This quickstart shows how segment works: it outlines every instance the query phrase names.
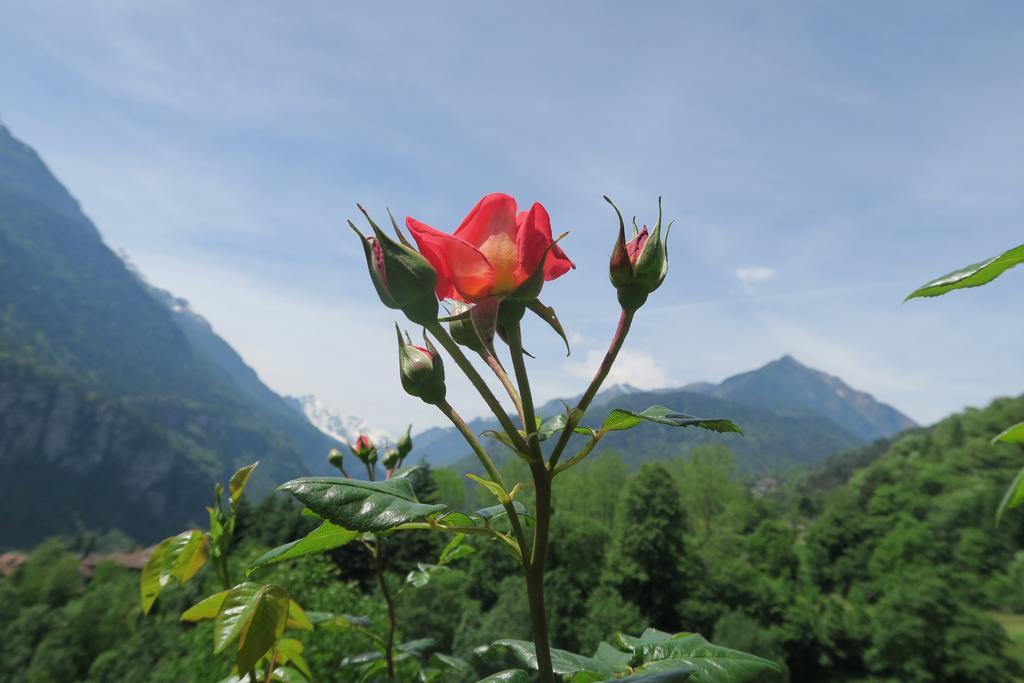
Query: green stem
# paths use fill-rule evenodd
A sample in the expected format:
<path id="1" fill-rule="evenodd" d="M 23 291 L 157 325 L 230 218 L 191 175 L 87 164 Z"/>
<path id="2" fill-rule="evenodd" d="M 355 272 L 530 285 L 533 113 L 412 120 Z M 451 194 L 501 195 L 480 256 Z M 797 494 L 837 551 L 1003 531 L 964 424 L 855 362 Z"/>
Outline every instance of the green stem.
<path id="1" fill-rule="evenodd" d="M 542 455 L 540 450 L 536 420 L 536 415 L 528 376 L 525 365 L 525 357 L 523 351 L 520 325 L 517 321 L 508 331 L 508 338 L 513 366 L 522 402 L 521 416 L 523 424 L 523 428 L 527 435 L 530 456 L 535 460 L 542 460 Z"/>
<path id="2" fill-rule="evenodd" d="M 614 336 L 598 370 L 587 390 L 571 413 L 557 443 L 548 460 L 548 469 L 554 469 L 572 434 L 574 429 L 582 418 L 610 371 L 629 331 L 635 312 L 623 309 Z"/>
<path id="3" fill-rule="evenodd" d="M 443 401 L 437 406 L 460 432 L 472 448 L 484 467 L 491 479 L 507 492 L 506 488 L 499 471 L 490 456 L 475 435 L 462 418 L 447 401 Z M 529 557 L 526 538 L 520 519 L 511 500 L 507 502 L 501 501 L 510 521 L 520 549 L 520 553 L 525 563 Z"/>
<path id="4" fill-rule="evenodd" d="M 484 351 L 480 351 L 480 355 L 484 362 L 490 367 L 504 387 L 515 407 L 522 422 L 525 424 L 525 419 L 524 406 L 520 396 L 504 368 L 496 357 Z"/>
<path id="5" fill-rule="evenodd" d="M 455 341 L 451 337 L 440 323 L 435 322 L 426 329 L 439 341 L 466 376 L 484 400 L 518 450 L 525 453 L 527 449 L 526 443 L 489 387 Z"/>
<path id="6" fill-rule="evenodd" d="M 543 683 L 553 683 L 554 679 L 546 614 L 544 586 L 545 563 L 548 545 L 551 511 L 551 485 L 552 475 L 545 466 L 540 446 L 534 405 L 522 345 L 521 329 L 518 322 L 507 328 L 508 338 L 514 370 L 523 404 L 523 427 L 527 435 L 531 458 L 530 467 L 534 482 L 536 505 L 532 552 L 528 564 L 524 563 L 531 617 L 533 637 L 540 678 Z"/>

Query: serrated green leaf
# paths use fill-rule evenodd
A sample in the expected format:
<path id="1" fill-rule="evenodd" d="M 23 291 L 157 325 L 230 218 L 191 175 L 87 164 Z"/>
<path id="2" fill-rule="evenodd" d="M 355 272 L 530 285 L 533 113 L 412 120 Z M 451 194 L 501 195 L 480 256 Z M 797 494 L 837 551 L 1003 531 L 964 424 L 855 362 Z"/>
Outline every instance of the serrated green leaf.
<path id="1" fill-rule="evenodd" d="M 510 502 L 509 494 L 497 483 L 480 477 L 471 473 L 464 475 L 468 478 L 484 487 L 502 503 Z"/>
<path id="2" fill-rule="evenodd" d="M 193 529 L 163 540 L 151 553 L 141 574 L 140 583 L 140 595 L 143 614 L 148 614 L 159 593 L 172 582 L 185 583 L 205 564 L 208 554 L 208 547 L 203 532 Z"/>
<path id="3" fill-rule="evenodd" d="M 466 535 L 461 533 L 455 535 L 441 552 L 438 562 L 439 565 L 445 565 L 451 562 L 473 554 L 476 550 L 473 546 L 465 544 Z"/>
<path id="4" fill-rule="evenodd" d="M 308 631 L 314 630 L 313 624 L 306 613 L 302 608 L 294 599 L 290 599 L 288 607 L 288 615 L 286 624 L 286 628 L 290 629 Z"/>
<path id="5" fill-rule="evenodd" d="M 553 648 L 551 650 L 552 668 L 555 674 L 573 674 L 584 671 L 600 673 L 609 679 L 614 673 L 609 665 L 596 659 Z M 510 639 L 502 639 L 493 643 L 493 647 L 505 648 L 511 651 L 524 666 L 536 670 L 538 666 L 534 643 L 530 642 Z"/>
<path id="6" fill-rule="evenodd" d="M 321 525 L 301 539 L 279 546 L 265 553 L 252 562 L 246 572 L 250 575 L 258 569 L 267 565 L 311 554 L 324 552 L 343 546 L 359 537 L 361 532 L 349 530 L 325 520 Z"/>
<path id="7" fill-rule="evenodd" d="M 1024 503 L 1024 467 L 1017 474 L 1005 493 L 996 511 L 996 524 L 1000 522 L 1003 515 L 1006 511 L 1017 507 Z"/>
<path id="8" fill-rule="evenodd" d="M 665 660 L 650 666 L 669 666 L 662 670 L 654 670 L 648 667 L 643 667 L 636 673 L 618 680 L 634 683 L 679 683 L 690 680 L 695 670 L 683 661 L 676 666 L 670 665 L 676 660 Z M 700 683 L 696 679 L 692 679 L 696 683 Z"/>
<path id="9" fill-rule="evenodd" d="M 1008 428 L 993 438 L 991 443 L 995 444 L 1000 442 L 1005 443 L 1024 443 L 1024 422 L 1020 422 Z"/>
<path id="10" fill-rule="evenodd" d="M 417 568 L 409 572 L 406 577 L 406 582 L 415 588 L 419 588 L 429 583 L 433 575 L 439 571 L 448 571 L 448 568 L 437 564 L 417 563 Z"/>
<path id="11" fill-rule="evenodd" d="M 493 505 L 477 510 L 473 513 L 486 520 L 492 522 L 503 517 L 507 517 L 507 509 L 502 505 Z M 519 516 L 532 521 L 532 517 L 528 513 L 526 506 L 518 501 L 513 501 L 512 505 Z"/>
<path id="12" fill-rule="evenodd" d="M 381 531 L 409 522 L 421 520 L 429 515 L 446 510 L 444 505 L 431 505 L 420 503 L 416 498 L 409 479 L 401 479 L 375 482 L 329 477 L 299 478 L 284 484 L 278 489 L 290 493 L 315 512 L 335 524 L 353 531 Z"/>
<path id="13" fill-rule="evenodd" d="M 640 412 L 634 412 L 617 408 L 611 411 L 602 427 L 602 431 L 619 431 L 631 429 L 644 421 L 675 427 L 687 427 L 694 426 L 721 433 L 730 432 L 742 434 L 740 428 L 729 420 L 720 418 L 699 418 L 683 414 L 662 406 L 652 406 Z"/>
<path id="14" fill-rule="evenodd" d="M 287 621 L 289 597 L 283 588 L 273 585 L 261 585 L 247 582 L 231 588 L 214 623 L 214 641 L 216 653 L 222 652 L 230 644 L 237 641 L 235 660 L 238 671 L 248 671 L 254 667 L 258 660 L 271 650 L 283 632 Z"/>
<path id="15" fill-rule="evenodd" d="M 229 481 L 229 495 L 231 506 L 235 507 L 245 490 L 253 470 L 260 463 L 256 462 L 239 469 L 233 474 Z"/>
<path id="16" fill-rule="evenodd" d="M 619 650 L 605 642 L 601 642 L 598 647 L 593 658 L 605 664 L 615 673 L 620 673 L 628 670 L 632 657 L 630 653 Z"/>
<path id="17" fill-rule="evenodd" d="M 635 655 L 645 646 L 662 642 L 675 637 L 673 634 L 651 628 L 647 628 L 638 638 L 621 632 L 616 634 L 615 640 L 620 648 L 626 650 Z"/>
<path id="18" fill-rule="evenodd" d="M 285 664 L 291 664 L 303 674 L 306 678 L 311 679 L 312 675 L 311 669 L 303 657 L 304 647 L 302 643 L 296 639 L 286 638 L 282 638 L 277 644 L 276 650 L 278 659 Z"/>
<path id="19" fill-rule="evenodd" d="M 918 288 L 906 297 L 905 301 L 915 298 L 939 296 L 953 290 L 983 285 L 993 280 L 1007 270 L 1019 264 L 1024 262 L 1024 245 L 1020 245 L 1000 255 L 962 268 L 935 279 Z"/>
<path id="20" fill-rule="evenodd" d="M 283 683 L 307 683 L 312 675 L 305 676 L 297 670 L 290 667 L 285 666 L 283 667 L 276 667 L 273 672 L 271 680 Z"/>
<path id="21" fill-rule="evenodd" d="M 180 617 L 181 621 L 194 622 L 216 618 L 230 590 L 230 589 L 214 594 L 200 601 L 184 612 Z"/>
<path id="22" fill-rule="evenodd" d="M 767 672 L 780 670 L 778 666 L 771 661 L 740 651 L 714 645 L 698 634 L 680 635 L 660 642 L 641 646 L 640 655 L 643 664 L 641 668 L 656 673 L 660 667 L 682 665 L 689 665 L 693 667 L 695 680 L 701 683 L 745 683 L 757 680 L 761 675 Z M 654 664 L 664 660 L 672 660 L 670 664 Z"/>

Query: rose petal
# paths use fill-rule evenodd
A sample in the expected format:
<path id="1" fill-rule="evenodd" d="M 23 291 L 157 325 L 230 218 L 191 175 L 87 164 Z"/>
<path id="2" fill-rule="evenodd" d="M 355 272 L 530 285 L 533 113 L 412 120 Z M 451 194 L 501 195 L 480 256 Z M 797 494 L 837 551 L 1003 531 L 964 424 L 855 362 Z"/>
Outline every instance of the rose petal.
<path id="1" fill-rule="evenodd" d="M 529 212 L 521 212 L 517 218 L 518 227 L 517 244 L 520 254 L 520 261 L 524 280 L 530 276 L 540 263 L 546 249 L 553 242 L 549 216 L 545 208 L 539 203 L 534 203 Z M 544 280 L 553 280 L 575 267 L 559 246 L 553 246 L 544 263 Z"/>
<path id="2" fill-rule="evenodd" d="M 463 220 L 454 233 L 456 237 L 479 249 L 490 237 L 504 235 L 514 242 L 516 238 L 516 215 L 517 207 L 515 199 L 509 195 L 498 193 L 492 193 L 482 198 Z"/>
<path id="3" fill-rule="evenodd" d="M 487 260 L 480 251 L 473 246 L 454 236 L 438 231 L 426 224 L 409 217 L 406 221 L 407 227 L 417 243 L 421 253 L 431 264 L 438 273 L 438 284 L 435 291 L 439 298 L 453 298 L 470 302 L 474 302 L 488 295 L 493 286 L 494 278 L 493 270 Z"/>

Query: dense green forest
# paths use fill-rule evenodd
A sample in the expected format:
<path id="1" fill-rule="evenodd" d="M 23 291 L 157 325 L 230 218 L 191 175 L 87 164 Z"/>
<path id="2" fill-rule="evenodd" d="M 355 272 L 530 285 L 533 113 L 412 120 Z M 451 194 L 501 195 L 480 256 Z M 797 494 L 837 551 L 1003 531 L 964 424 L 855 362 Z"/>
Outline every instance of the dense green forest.
<path id="1" fill-rule="evenodd" d="M 765 681 L 1014 681 L 1024 674 L 1024 520 L 1013 510 L 996 527 L 992 514 L 1023 456 L 1020 446 L 989 443 L 1005 425 L 1024 419 L 1024 398 L 997 400 L 984 409 L 970 409 L 934 425 L 834 457 L 825 464 L 772 479 L 749 479 L 737 472 L 734 456 L 722 444 L 700 446 L 687 456 L 629 468 L 620 453 L 602 453 L 556 484 L 553 522 L 556 532 L 547 578 L 554 646 L 587 653 L 615 631 L 636 632 L 649 624 L 668 631 L 695 630 L 720 644 L 759 654 L 785 665 L 784 673 L 767 675 Z M 229 675 L 230 660 L 212 653 L 210 623 L 181 624 L 179 614 L 217 586 L 210 571 L 201 580 L 165 591 L 148 618 L 139 611 L 137 570 L 103 563 L 89 582 L 79 574 L 82 555 L 126 546 L 123 536 L 54 538 L 35 549 L 26 563 L 0 582 L 0 629 L 7 654 L 2 681 L 210 681 Z M 472 541 L 476 552 L 432 573 L 419 587 L 405 581 L 421 562 L 432 564 L 446 541 L 436 534 L 406 534 L 388 556 L 389 583 L 397 592 L 399 642 L 432 638 L 416 656 L 425 660 L 432 652 L 453 653 L 471 662 L 480 676 L 507 665 L 496 652 L 473 654 L 478 647 L 504 637 L 528 638 L 529 620 L 520 573 L 513 560 L 493 542 Z M 380 626 L 386 617 L 369 558 L 356 544 L 257 571 L 258 579 L 282 585 L 306 609 L 366 618 L 368 631 Z M 298 538 L 315 526 L 290 498 L 277 494 L 240 510 L 234 573 L 270 547 Z M 319 628 L 301 637 L 315 681 L 350 681 L 355 669 L 338 663 L 373 646 L 359 630 Z M 466 486 L 455 470 L 422 468 L 413 475 L 420 498 L 468 509 L 489 500 Z M 523 476 L 511 462 L 505 468 L 509 480 Z"/>

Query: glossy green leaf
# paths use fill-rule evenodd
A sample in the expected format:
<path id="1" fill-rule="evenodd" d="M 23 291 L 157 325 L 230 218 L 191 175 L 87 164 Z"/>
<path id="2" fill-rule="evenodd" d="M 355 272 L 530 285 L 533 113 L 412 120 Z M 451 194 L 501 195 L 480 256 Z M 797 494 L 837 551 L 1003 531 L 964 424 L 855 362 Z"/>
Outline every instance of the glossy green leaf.
<path id="1" fill-rule="evenodd" d="M 217 616 L 230 590 L 224 590 L 208 597 L 197 603 L 183 613 L 180 618 L 182 621 L 191 622 L 213 619 Z"/>
<path id="2" fill-rule="evenodd" d="M 1005 493 L 996 511 L 996 522 L 999 523 L 1003 515 L 1006 511 L 1017 507 L 1024 503 L 1024 467 L 1017 474 Z"/>
<path id="3" fill-rule="evenodd" d="M 304 676 L 300 671 L 290 667 L 285 666 L 283 667 L 276 667 L 273 672 L 271 680 L 283 683 L 309 683 L 310 676 Z"/>
<path id="4" fill-rule="evenodd" d="M 626 650 L 634 654 L 638 654 L 645 645 L 655 644 L 673 638 L 673 634 L 651 628 L 647 628 L 638 638 L 621 632 L 616 634 L 615 640 L 619 648 Z"/>
<path id="5" fill-rule="evenodd" d="M 731 432 L 743 434 L 740 428 L 729 420 L 718 418 L 699 418 L 686 415 L 662 406 L 654 406 L 639 412 L 634 412 L 622 409 L 614 409 L 607 417 L 602 427 L 603 431 L 619 431 L 631 429 L 644 421 L 675 427 L 685 427 L 694 426 L 717 432 Z"/>
<path id="6" fill-rule="evenodd" d="M 282 638 L 277 644 L 276 650 L 277 656 L 280 662 L 286 664 L 291 664 L 308 678 L 312 678 L 312 673 L 308 664 L 303 657 L 304 647 L 300 641 L 290 638 Z"/>
<path id="7" fill-rule="evenodd" d="M 569 683 L 602 683 L 605 681 L 609 680 L 606 676 L 598 672 L 586 671 L 579 671 L 572 675 Z"/>
<path id="8" fill-rule="evenodd" d="M 298 478 L 278 488 L 291 494 L 319 515 L 339 526 L 356 531 L 381 531 L 409 522 L 421 520 L 427 516 L 445 510 L 445 505 L 431 505 L 420 503 L 416 498 L 409 480 L 403 479 L 375 482 L 329 477 Z"/>
<path id="9" fill-rule="evenodd" d="M 417 568 L 409 572 L 406 578 L 406 582 L 415 588 L 419 588 L 427 584 L 431 579 L 434 574 L 440 571 L 448 571 L 448 568 L 435 564 L 417 563 Z"/>
<path id="10" fill-rule="evenodd" d="M 303 609 L 294 599 L 290 599 L 288 607 L 288 615 L 286 624 L 286 628 L 290 629 L 308 631 L 314 630 L 313 624 Z"/>
<path id="11" fill-rule="evenodd" d="M 593 658 L 605 664 L 609 669 L 615 673 L 626 672 L 629 668 L 632 657 L 630 653 L 619 650 L 605 642 L 601 642 L 598 647 Z"/>
<path id="12" fill-rule="evenodd" d="M 676 660 L 665 660 L 649 667 L 642 667 L 636 673 L 617 680 L 635 683 L 679 683 L 684 681 L 698 683 L 704 679 L 690 678 L 695 672 L 693 668 L 684 662 L 676 662 Z M 658 670 L 654 669 L 655 666 L 668 666 L 669 668 Z"/>
<path id="13" fill-rule="evenodd" d="M 208 554 L 208 547 L 203 532 L 193 529 L 163 540 L 151 553 L 141 574 L 140 585 L 141 604 L 143 613 L 148 614 L 159 593 L 172 582 L 185 583 L 205 564 Z"/>
<path id="14" fill-rule="evenodd" d="M 953 290 L 978 286 L 986 284 L 994 279 L 1010 268 L 1024 262 L 1024 245 L 1020 245 L 1002 254 L 954 271 L 927 283 L 911 293 L 905 300 L 921 297 L 932 297 L 941 295 Z"/>
<path id="15" fill-rule="evenodd" d="M 236 506 L 242 495 L 246 487 L 251 476 L 252 472 L 259 463 L 256 462 L 237 470 L 232 476 L 229 481 L 229 496 L 232 507 Z"/>
<path id="16" fill-rule="evenodd" d="M 507 509 L 502 505 L 494 505 L 477 510 L 473 513 L 486 520 L 492 522 L 496 520 L 507 516 Z M 512 504 L 518 515 L 530 521 L 533 521 L 525 505 L 518 501 L 514 501 Z"/>
<path id="17" fill-rule="evenodd" d="M 258 569 L 267 565 L 311 554 L 324 552 L 343 546 L 359 537 L 361 532 L 349 530 L 325 520 L 321 525 L 301 539 L 279 546 L 265 553 L 252 562 L 247 571 L 249 575 Z"/>
<path id="18" fill-rule="evenodd" d="M 610 678 L 613 674 L 611 667 L 606 663 L 593 658 L 557 649 L 551 648 L 552 670 L 558 674 L 572 674 L 583 671 L 595 672 Z M 493 643 L 493 647 L 505 648 L 511 651 L 524 666 L 536 670 L 538 666 L 534 643 L 526 641 L 503 639 Z"/>
<path id="19" fill-rule="evenodd" d="M 1001 442 L 1004 443 L 1024 443 L 1024 422 L 1020 422 L 1008 428 L 996 436 L 992 440 L 993 444 Z"/>
<path id="20" fill-rule="evenodd" d="M 763 673 L 781 670 L 771 661 L 740 651 L 714 645 L 698 634 L 681 634 L 658 643 L 648 644 L 641 646 L 640 655 L 644 665 L 640 668 L 650 671 L 658 671 L 659 666 L 691 665 L 694 670 L 694 680 L 703 683 L 745 683 L 757 680 Z M 663 660 L 672 660 L 671 664 L 653 665 Z"/>
<path id="21" fill-rule="evenodd" d="M 223 652 L 227 646 L 237 641 L 235 660 L 238 671 L 248 671 L 254 667 L 257 661 L 271 650 L 284 631 L 288 614 L 289 597 L 283 588 L 273 585 L 259 585 L 247 582 L 234 587 L 230 590 L 214 623 L 214 652 Z"/>
<path id="22" fill-rule="evenodd" d="M 504 670 L 481 679 L 478 683 L 530 683 L 531 679 L 528 673 L 523 670 Z"/>
<path id="23" fill-rule="evenodd" d="M 441 552 L 438 562 L 439 565 L 444 565 L 472 554 L 476 551 L 474 547 L 465 543 L 466 535 L 461 533 L 455 535 Z"/>
<path id="24" fill-rule="evenodd" d="M 485 488 L 501 502 L 503 503 L 511 501 L 509 495 L 500 485 L 493 481 L 485 479 L 471 473 L 469 473 L 464 476 L 479 484 Z"/>
<path id="25" fill-rule="evenodd" d="M 465 660 L 455 656 L 442 653 L 434 653 L 431 657 L 431 663 L 438 668 L 457 674 L 464 678 L 467 675 L 473 673 L 473 667 Z"/>

